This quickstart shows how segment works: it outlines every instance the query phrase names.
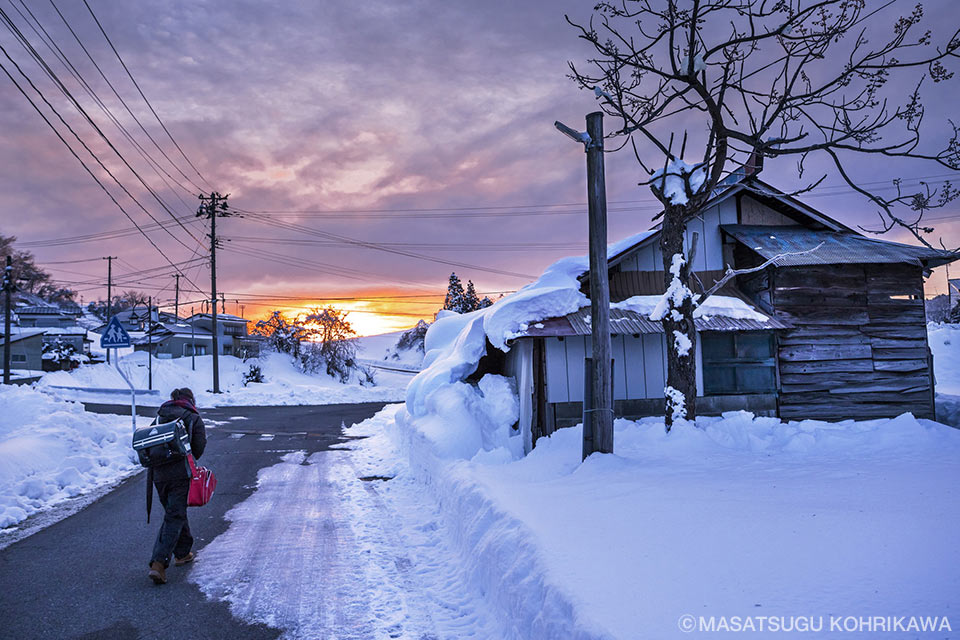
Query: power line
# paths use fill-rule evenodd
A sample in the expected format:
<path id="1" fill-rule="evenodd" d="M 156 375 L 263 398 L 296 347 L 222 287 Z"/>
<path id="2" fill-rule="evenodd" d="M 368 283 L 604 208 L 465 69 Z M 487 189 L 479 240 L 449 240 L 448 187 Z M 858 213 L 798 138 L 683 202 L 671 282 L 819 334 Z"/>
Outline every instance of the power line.
<path id="1" fill-rule="evenodd" d="M 94 13 L 87 0 L 83 0 L 86 7 L 123 68 L 165 133 L 187 163 L 196 173 L 200 179 L 206 183 L 208 187 L 212 189 L 212 185 L 206 179 L 199 171 L 186 155 L 157 113 L 153 106 L 147 98 L 136 80 L 122 58 L 97 17 Z M 55 0 L 50 0 L 52 5 Z"/>
<path id="2" fill-rule="evenodd" d="M 147 234 L 142 230 L 133 218 L 80 157 L 33 100 L 16 80 L 4 64 L 0 63 L 0 68 L 14 84 L 18 91 L 23 95 L 74 157 L 107 195 L 110 199 L 123 213 L 157 251 L 173 266 L 175 265 Z M 16 62 L 11 58 L 4 48 L 0 44 L 0 50 L 9 61 L 23 74 Z M 56 112 L 47 101 L 48 106 Z M 187 280 L 196 286 L 188 277 Z"/>
<path id="3" fill-rule="evenodd" d="M 90 97 L 136 149 L 158 177 L 166 184 L 185 207 L 189 207 L 177 191 L 166 178 L 191 195 L 196 195 L 175 178 L 157 161 L 142 146 L 113 113 L 70 60 L 36 16 L 26 4 L 24 0 L 18 0 L 32 20 L 28 19 L 16 4 L 11 0 L 7 0 L 24 21 L 74 78 Z M 118 99 L 122 100 L 118 94 Z"/>
<path id="4" fill-rule="evenodd" d="M 340 241 L 346 244 L 380 251 L 460 268 L 469 269 L 525 279 L 533 279 L 534 276 L 503 270 L 433 257 L 404 250 L 385 246 L 376 243 L 360 240 L 299 225 L 271 220 L 259 215 L 253 215 L 249 218 L 267 225 Z"/>
<path id="5" fill-rule="evenodd" d="M 101 138 L 144 187 L 157 201 L 164 210 L 174 221 L 178 217 L 170 210 L 168 206 L 127 160 L 105 134 L 48 64 L 16 26 L 4 10 L 0 8 L 0 15 L 3 19 L 6 27 L 11 31 L 25 49 L 65 96 L 69 100 Z M 35 85 L 16 63 L 11 59 L 13 64 L 61 121 L 94 157 L 100 165 L 120 187 L 150 218 L 155 219 L 146 209 L 106 167 L 80 139 L 78 135 L 67 123 Z M 200 241 L 180 222 L 180 227 L 197 242 Z M 186 248 L 191 249 L 168 230 L 166 232 Z"/>

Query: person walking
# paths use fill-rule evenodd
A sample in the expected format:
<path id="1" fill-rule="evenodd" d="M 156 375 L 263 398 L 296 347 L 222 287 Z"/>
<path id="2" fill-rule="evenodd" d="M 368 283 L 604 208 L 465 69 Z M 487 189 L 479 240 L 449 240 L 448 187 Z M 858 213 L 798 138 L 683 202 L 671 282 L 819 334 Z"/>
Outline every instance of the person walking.
<path id="1" fill-rule="evenodd" d="M 177 460 L 151 468 L 153 482 L 165 513 L 151 556 L 149 576 L 155 584 L 166 584 L 166 572 L 173 554 L 175 566 L 180 566 L 192 561 L 196 555 L 191 550 L 193 541 L 187 518 L 187 506 L 190 483 L 190 474 L 185 460 Z M 158 409 L 158 421 L 162 423 L 183 420 L 190 435 L 190 445 L 194 459 L 199 459 L 203 453 L 206 445 L 205 427 L 197 409 L 193 393 L 189 388 L 173 389 L 169 400 Z"/>

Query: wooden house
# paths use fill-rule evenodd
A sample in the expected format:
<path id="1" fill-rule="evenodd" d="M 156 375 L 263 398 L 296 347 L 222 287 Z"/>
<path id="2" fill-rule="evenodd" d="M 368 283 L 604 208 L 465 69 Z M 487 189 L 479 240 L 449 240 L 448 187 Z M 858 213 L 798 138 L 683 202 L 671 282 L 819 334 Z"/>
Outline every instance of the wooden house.
<path id="1" fill-rule="evenodd" d="M 698 317 L 697 372 L 698 412 L 707 415 L 738 409 L 794 420 L 809 418 L 831 420 L 888 417 L 911 411 L 917 417 L 934 418 L 934 387 L 932 359 L 927 343 L 923 283 L 932 268 L 958 259 L 959 255 L 867 237 L 752 176 L 725 186 L 687 227 L 686 252 L 693 259 L 691 288 L 697 293 L 717 281 L 728 265 L 738 269 L 757 266 L 780 255 L 774 264 L 728 284 L 719 294 L 748 306 L 754 313 Z M 514 340 L 499 369 L 517 380 L 521 404 L 520 428 L 527 434 L 528 446 L 557 428 L 581 422 L 585 357 L 590 356 L 589 306 L 563 317 L 532 322 Z M 645 313 L 613 308 L 611 314 L 615 407 L 618 417 L 662 415 L 666 368 L 666 341 L 659 322 L 651 322 Z M 664 292 L 663 263 L 656 231 L 608 257 L 611 302 Z M 588 292 L 587 275 L 583 276 L 583 292 Z"/>

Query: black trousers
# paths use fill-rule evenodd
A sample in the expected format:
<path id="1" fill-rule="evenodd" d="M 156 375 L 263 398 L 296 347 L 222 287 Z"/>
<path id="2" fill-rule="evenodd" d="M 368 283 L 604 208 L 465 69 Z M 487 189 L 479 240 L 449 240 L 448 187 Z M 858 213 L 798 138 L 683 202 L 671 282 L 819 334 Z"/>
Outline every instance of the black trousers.
<path id="1" fill-rule="evenodd" d="M 160 480 L 154 483 L 158 493 L 160 501 L 165 511 L 163 522 L 157 537 L 150 562 L 159 562 L 168 568 L 171 554 L 178 559 L 186 556 L 192 548 L 193 542 L 187 519 L 187 499 L 189 490 L 190 480 L 186 478 L 168 481 Z"/>

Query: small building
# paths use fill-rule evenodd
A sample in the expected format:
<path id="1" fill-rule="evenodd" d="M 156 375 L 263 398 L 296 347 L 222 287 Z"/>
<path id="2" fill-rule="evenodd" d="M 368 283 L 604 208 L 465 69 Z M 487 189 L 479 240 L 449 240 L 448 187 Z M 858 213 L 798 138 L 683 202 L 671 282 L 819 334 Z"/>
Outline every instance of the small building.
<path id="1" fill-rule="evenodd" d="M 76 325 L 76 318 L 73 314 L 62 311 L 58 307 L 52 306 L 27 306 L 14 309 L 17 316 L 21 327 L 70 327 Z"/>
<path id="2" fill-rule="evenodd" d="M 762 270 L 735 278 L 719 293 L 733 310 L 697 317 L 697 412 L 706 415 L 740 409 L 793 420 L 811 418 L 826 420 L 882 418 L 912 412 L 916 417 L 935 418 L 932 356 L 927 344 L 923 281 L 932 268 L 957 260 L 957 254 L 867 237 L 752 176 L 724 186 L 690 223 L 686 233 L 686 255 L 693 256 L 691 288 L 698 292 L 718 281 L 728 265 L 738 269 L 756 267 L 777 258 Z M 608 261 L 616 415 L 632 418 L 662 414 L 666 369 L 666 341 L 660 322 L 649 321 L 649 312 L 621 302 L 657 298 L 666 290 L 657 229 L 613 250 Z M 509 353 L 489 352 L 480 367 L 514 376 L 520 391 L 522 429 L 530 435 L 528 441 L 581 421 L 585 357 L 591 356 L 589 306 L 563 317 L 532 321 L 513 339 Z M 581 277 L 584 292 L 589 292 L 589 273 Z"/>
<path id="3" fill-rule="evenodd" d="M 162 321 L 161 314 L 156 306 L 148 309 L 146 305 L 140 305 L 111 314 L 117 318 L 123 328 L 129 332 L 140 332 L 145 331 L 151 322 L 156 323 Z M 92 330 L 97 333 L 102 333 L 108 324 L 104 323 Z"/>
<path id="4" fill-rule="evenodd" d="M 43 344 L 44 328 L 33 328 L 11 327 L 11 368 L 15 369 L 39 371 L 43 371 Z M 0 338 L 0 368 L 4 360 L 4 341 Z"/>
<path id="5" fill-rule="evenodd" d="M 143 335 L 132 340 L 135 351 L 150 351 L 156 358 L 174 358 L 187 357 L 193 355 L 206 355 L 212 352 L 212 334 L 205 329 L 193 326 L 184 321 L 179 322 L 166 322 L 154 324 L 151 329 Z"/>
<path id="6" fill-rule="evenodd" d="M 248 337 L 248 330 L 247 325 L 250 321 L 235 315 L 217 313 L 217 331 L 219 351 L 221 355 L 241 355 L 241 345 L 246 344 L 252 344 Z M 212 314 L 202 313 L 192 315 L 185 320 L 186 323 L 195 325 L 199 329 L 205 330 L 211 334 L 213 330 Z"/>

